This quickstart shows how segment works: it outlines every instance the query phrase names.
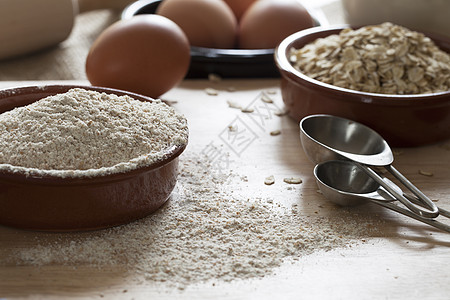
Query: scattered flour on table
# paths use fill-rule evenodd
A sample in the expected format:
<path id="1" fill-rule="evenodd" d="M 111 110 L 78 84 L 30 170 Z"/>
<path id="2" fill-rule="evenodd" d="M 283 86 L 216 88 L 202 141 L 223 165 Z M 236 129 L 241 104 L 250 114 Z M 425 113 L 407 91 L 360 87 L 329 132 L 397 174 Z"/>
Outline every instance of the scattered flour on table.
<path id="1" fill-rule="evenodd" d="M 0 114 L 0 169 L 30 173 L 44 173 L 63 177 L 72 176 L 93 176 L 126 171 L 147 165 L 161 159 L 172 146 L 187 144 L 188 131 L 186 119 L 172 108 L 159 100 L 148 102 L 136 100 L 128 96 L 120 96 L 77 88 L 64 93 L 47 97 L 25 106 Z"/>
<path id="2" fill-rule="evenodd" d="M 354 215 L 341 216 L 337 220 L 319 216 L 310 217 L 301 215 L 296 207 L 275 207 L 272 201 L 265 199 L 246 199 L 225 190 L 234 174 L 214 174 L 211 167 L 197 158 L 184 155 L 180 158 L 180 174 L 178 184 L 173 196 L 163 208 L 148 217 L 127 225 L 95 232 L 59 234 L 33 233 L 33 247 L 17 249 L 7 258 L 0 258 L 0 263 L 42 266 L 48 265 L 91 266 L 98 268 L 115 265 L 123 266 L 129 273 L 145 281 L 164 282 L 169 286 L 176 286 L 183 288 L 190 284 L 214 280 L 229 281 L 237 279 L 259 278 L 271 274 L 287 259 L 298 259 L 305 255 L 315 252 L 354 245 L 367 238 L 374 226 L 370 221 L 356 220 Z"/>

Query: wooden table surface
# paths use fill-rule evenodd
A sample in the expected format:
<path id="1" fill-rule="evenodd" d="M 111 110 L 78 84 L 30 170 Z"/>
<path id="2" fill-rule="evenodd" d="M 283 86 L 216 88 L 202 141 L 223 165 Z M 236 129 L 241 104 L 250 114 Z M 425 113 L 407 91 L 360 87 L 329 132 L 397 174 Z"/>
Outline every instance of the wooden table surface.
<path id="1" fill-rule="evenodd" d="M 372 220 L 377 229 L 350 247 L 314 252 L 292 263 L 284 264 L 275 270 L 273 275 L 258 278 L 225 282 L 217 281 L 215 285 L 200 283 L 187 286 L 183 289 L 169 288 L 165 284 L 148 281 L 135 281 L 132 275 L 124 276 L 120 267 L 101 270 L 83 267 L 75 269 L 62 265 L 39 266 L 18 266 L 10 261 L 4 262 L 17 251 L 35 246 L 37 233 L 0 227 L 0 298 L 28 298 L 59 299 L 63 298 L 114 299 L 337 299 L 448 299 L 450 292 L 450 235 L 408 218 L 372 205 L 364 205 L 346 209 L 356 218 Z M 303 216 L 340 214 L 344 209 L 328 202 L 318 193 L 312 174 L 313 164 L 307 160 L 300 145 L 298 125 L 287 116 L 275 116 L 268 111 L 245 113 L 229 106 L 230 101 L 245 107 L 254 105 L 265 91 L 274 101 L 272 111 L 283 108 L 278 79 L 268 80 L 224 80 L 216 84 L 207 80 L 187 81 L 161 97 L 173 102 L 173 106 L 188 117 L 190 132 L 190 140 L 188 148 L 181 158 L 204 151 L 209 145 L 218 146 L 230 159 L 221 167 L 247 179 L 238 186 L 224 186 L 250 197 L 262 196 L 287 205 L 296 203 Z M 450 140 L 434 145 L 414 148 L 396 149 L 394 165 L 442 208 L 450 209 Z M 239 148 L 221 137 L 221 133 L 235 122 L 242 122 L 252 130 L 254 137 L 246 146 Z M 264 185 L 264 178 L 272 174 L 278 176 L 298 176 L 304 181 L 289 190 L 281 182 L 270 186 Z M 12 86 L 32 84 L 34 82 L 0 82 L 0 88 Z M 218 95 L 207 94 L 205 88 L 213 88 Z M 430 172 L 433 176 L 419 175 L 419 170 Z M 270 131 L 280 130 L 281 135 L 271 136 Z M 264 119 L 256 120 L 264 114 Z"/>

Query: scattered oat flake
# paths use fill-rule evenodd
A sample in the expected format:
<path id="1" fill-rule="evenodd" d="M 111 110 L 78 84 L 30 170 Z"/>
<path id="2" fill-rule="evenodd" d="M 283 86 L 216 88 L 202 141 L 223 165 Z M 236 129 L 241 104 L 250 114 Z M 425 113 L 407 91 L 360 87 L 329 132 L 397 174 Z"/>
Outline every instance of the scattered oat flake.
<path id="1" fill-rule="evenodd" d="M 227 103 L 230 108 L 240 109 L 241 111 L 242 107 L 242 106 L 234 101 L 230 100 L 227 100 Z"/>
<path id="2" fill-rule="evenodd" d="M 280 117 L 283 116 L 287 115 L 289 111 L 287 110 L 281 110 L 274 112 L 275 115 Z"/>
<path id="3" fill-rule="evenodd" d="M 302 179 L 297 177 L 287 177 L 289 178 L 285 178 L 282 180 L 286 183 L 291 184 L 298 184 L 302 183 Z"/>
<path id="4" fill-rule="evenodd" d="M 273 95 L 277 93 L 278 92 L 274 89 L 272 89 L 264 91 L 268 94 Z"/>
<path id="5" fill-rule="evenodd" d="M 244 113 L 253 113 L 254 111 L 254 109 L 252 108 L 243 108 L 240 110 Z"/>
<path id="6" fill-rule="evenodd" d="M 272 136 L 276 136 L 281 134 L 281 131 L 279 130 L 273 130 L 275 131 L 271 131 L 270 134 Z"/>
<path id="7" fill-rule="evenodd" d="M 238 126 L 229 125 L 228 128 L 230 132 L 236 132 L 238 128 L 236 127 Z"/>
<path id="8" fill-rule="evenodd" d="M 215 74 L 209 74 L 208 76 L 208 80 L 215 83 L 219 83 L 222 79 L 219 75 Z"/>
<path id="9" fill-rule="evenodd" d="M 270 176 L 265 178 L 264 183 L 264 184 L 269 185 L 271 185 L 275 183 L 275 179 L 273 175 Z"/>
<path id="10" fill-rule="evenodd" d="M 177 104 L 178 102 L 177 100 L 173 100 L 161 99 L 161 101 L 170 106 L 173 105 Z"/>
<path id="11" fill-rule="evenodd" d="M 271 103 L 275 102 L 273 100 L 267 93 L 263 92 L 262 91 L 261 99 L 263 102 L 267 103 Z"/>
<path id="12" fill-rule="evenodd" d="M 419 169 L 418 173 L 425 176 L 429 176 L 429 177 L 433 176 L 433 173 L 431 172 L 426 171 L 422 170 Z"/>
<path id="13" fill-rule="evenodd" d="M 216 96 L 220 93 L 215 89 L 211 88 L 206 88 L 205 91 L 208 95 L 215 96 Z"/>

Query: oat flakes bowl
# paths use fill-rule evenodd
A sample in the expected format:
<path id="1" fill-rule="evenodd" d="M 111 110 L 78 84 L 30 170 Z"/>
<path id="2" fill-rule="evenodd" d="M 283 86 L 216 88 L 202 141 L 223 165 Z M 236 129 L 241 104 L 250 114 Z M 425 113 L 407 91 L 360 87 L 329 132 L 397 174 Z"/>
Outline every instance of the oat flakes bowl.
<path id="1" fill-rule="evenodd" d="M 296 69 L 290 61 L 291 49 L 299 49 L 313 42 L 319 38 L 324 38 L 339 33 L 349 26 L 343 25 L 324 28 L 314 28 L 301 31 L 290 36 L 280 43 L 275 52 L 275 60 L 281 75 L 281 89 L 283 100 L 290 116 L 296 121 L 300 121 L 303 117 L 314 114 L 330 114 L 350 119 L 364 124 L 375 130 L 385 138 L 390 145 L 397 147 L 406 147 L 417 146 L 439 142 L 450 138 L 450 90 L 421 94 L 385 94 L 359 91 L 347 88 L 343 88 L 314 79 Z M 443 51 L 450 53 L 450 39 L 445 37 L 427 35 Z"/>
<path id="2" fill-rule="evenodd" d="M 55 231 L 77 231 L 99 229 L 124 224 L 151 214 L 167 201 L 175 185 L 177 178 L 178 156 L 184 151 L 187 141 L 187 126 L 185 122 L 182 128 L 185 140 L 181 139 L 163 146 L 162 150 L 152 154 L 146 154 L 137 158 L 110 166 L 95 168 L 65 169 L 60 170 L 38 169 L 26 166 L 22 167 L 4 163 L 0 164 L 0 225 L 34 230 Z M 129 108 L 135 110 L 134 105 L 138 102 L 143 105 L 158 104 L 158 100 L 127 92 L 113 89 L 88 86 L 53 85 L 49 86 L 34 86 L 0 90 L 0 114 L 12 113 L 15 108 L 37 104 L 39 99 L 64 93 L 75 88 L 81 88 L 89 93 L 99 92 L 103 95 L 128 96 L 132 98 Z M 61 141 L 61 132 L 66 130 L 68 126 L 58 127 L 60 132 L 54 139 L 59 140 L 64 148 L 75 147 L 77 139 L 82 139 L 82 132 L 91 132 L 99 136 L 109 134 L 104 127 L 100 133 L 96 127 L 99 123 L 94 120 L 77 132 L 77 137 L 72 132 Z M 105 148 L 112 148 L 116 152 L 133 152 L 133 147 L 125 144 L 118 146 L 107 145 L 96 154 L 100 157 L 105 150 L 108 156 L 115 156 Z M 115 109 L 108 112 L 113 116 L 117 115 L 117 119 L 106 119 L 109 125 L 121 119 L 128 120 Z M 122 128 L 118 128 L 117 133 L 113 132 L 106 138 L 117 144 L 121 132 L 127 132 Z M 55 145 L 57 154 L 50 157 L 56 160 L 67 151 Z M 84 149 L 82 145 L 77 148 L 90 152 L 100 137 Z M 10 156 L 17 156 L 22 150 L 21 145 L 17 145 L 17 150 Z M 76 124 L 87 123 L 76 115 Z M 46 121 L 41 110 L 38 120 Z M 81 107 L 73 105 L 75 115 Z M 107 107 L 116 107 L 108 102 Z M 36 144 L 46 144 L 46 141 L 41 141 Z M 96 155 L 89 154 L 87 160 Z M 58 123 L 64 124 L 68 120 L 64 120 Z M 105 116 L 98 116 L 99 121 Z M 171 113 L 177 114 L 169 107 Z M 157 113 L 155 119 L 162 115 Z M 74 152 L 75 156 L 81 153 Z M 77 163 L 86 164 L 86 161 Z M 56 113 L 61 113 L 62 109 Z"/>

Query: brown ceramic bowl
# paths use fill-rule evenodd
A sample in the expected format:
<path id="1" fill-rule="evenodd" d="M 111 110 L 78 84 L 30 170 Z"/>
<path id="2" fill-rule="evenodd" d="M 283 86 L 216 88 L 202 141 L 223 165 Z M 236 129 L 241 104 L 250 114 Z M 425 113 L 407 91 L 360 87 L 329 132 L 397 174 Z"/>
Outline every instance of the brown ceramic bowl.
<path id="1" fill-rule="evenodd" d="M 278 47 L 275 52 L 275 60 L 281 75 L 281 89 L 283 100 L 291 117 L 297 121 L 308 115 L 317 114 L 330 114 L 350 119 L 364 124 L 375 130 L 386 139 L 391 146 L 401 146 L 406 147 L 423 145 L 437 142 L 450 138 L 450 91 L 431 94 L 409 95 L 391 95 L 361 92 L 338 87 L 318 81 L 307 76 L 296 70 L 288 60 L 288 55 L 291 48 L 300 48 L 314 40 L 338 33 L 348 26 L 337 26 L 329 28 L 312 28 L 298 32 L 286 38 Z M 443 51 L 450 52 L 450 38 L 428 35 Z"/>
<path id="2" fill-rule="evenodd" d="M 178 157 L 184 150 L 186 145 L 172 147 L 167 150 L 163 159 L 150 165 L 127 172 L 95 177 L 66 178 L 46 175 L 42 176 L 28 175 L 4 171 L 0 173 L 0 224 L 19 228 L 49 231 L 74 231 L 98 229 L 123 224 L 143 217 L 157 210 L 169 197 L 176 183 L 177 175 Z M 74 87 L 80 87 L 90 90 L 120 95 L 128 95 L 138 100 L 152 102 L 151 98 L 115 89 L 85 86 L 61 85 L 12 88 L 0 91 L 0 113 L 29 104 L 49 95 L 65 92 Z"/>

